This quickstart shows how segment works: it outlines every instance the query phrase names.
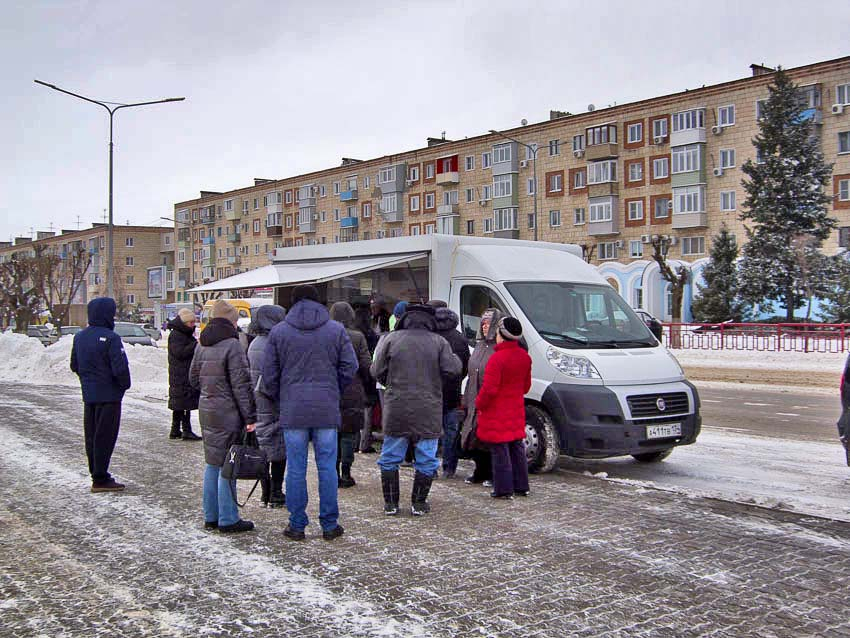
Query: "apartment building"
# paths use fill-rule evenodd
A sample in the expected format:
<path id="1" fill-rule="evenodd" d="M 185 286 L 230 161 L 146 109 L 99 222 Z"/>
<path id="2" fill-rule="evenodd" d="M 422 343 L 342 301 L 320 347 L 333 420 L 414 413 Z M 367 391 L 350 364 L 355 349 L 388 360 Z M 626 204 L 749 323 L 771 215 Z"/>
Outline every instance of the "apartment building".
<path id="1" fill-rule="evenodd" d="M 116 299 L 121 307 L 132 308 L 140 306 L 143 313 L 152 314 L 156 303 L 164 304 L 174 300 L 174 232 L 171 228 L 140 226 L 116 226 L 113 233 L 113 248 L 115 268 L 114 287 Z M 19 237 L 12 242 L 0 242 L 0 262 L 9 260 L 16 255 L 34 256 L 38 250 L 45 250 L 64 257 L 74 251 L 84 250 L 90 255 L 91 261 L 82 284 L 71 303 L 85 305 L 93 298 L 107 295 L 106 269 L 107 261 L 107 224 L 97 223 L 90 228 L 79 230 L 62 230 L 58 232 L 38 232 L 35 238 Z"/>
<path id="2" fill-rule="evenodd" d="M 666 238 L 669 259 L 688 265 L 697 280 L 707 259 L 712 238 L 724 222 L 741 241 L 746 236 L 739 215 L 743 197 L 741 164 L 756 157 L 752 143 L 773 70 L 752 64 L 750 76 L 725 83 L 573 115 L 553 112 L 551 120 L 504 131 L 514 142 L 496 133 L 455 141 L 430 138 L 426 147 L 366 161 L 344 159 L 339 167 L 277 180 L 256 179 L 253 186 L 224 193 L 203 191 L 200 198 L 175 204 L 177 301 L 190 299 L 185 288 L 267 264 L 269 251 L 282 247 L 432 233 L 463 234 L 532 239 L 536 228 L 539 240 L 577 244 L 628 302 L 665 318 L 671 315 L 669 285 L 661 279 L 651 258 L 649 242 L 654 234 Z M 827 161 L 834 163 L 832 212 L 843 229 L 828 240 L 825 251 L 834 253 L 850 234 L 850 56 L 788 70 L 806 106 L 804 117 L 813 119 Z M 689 316 L 691 289 L 685 295 L 685 318 Z M 538 219 L 533 216 L 534 191 L 538 198 Z"/>

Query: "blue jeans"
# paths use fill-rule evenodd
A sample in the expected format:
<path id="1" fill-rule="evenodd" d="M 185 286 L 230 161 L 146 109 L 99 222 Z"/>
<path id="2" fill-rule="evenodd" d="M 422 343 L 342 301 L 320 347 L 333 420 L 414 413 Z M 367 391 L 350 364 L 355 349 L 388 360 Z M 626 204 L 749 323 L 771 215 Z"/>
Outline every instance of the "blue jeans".
<path id="1" fill-rule="evenodd" d="M 339 515 L 337 494 L 338 490 L 338 479 L 336 471 L 338 434 L 336 428 L 307 428 L 305 429 L 285 429 L 284 434 L 287 452 L 286 491 L 286 505 L 290 515 L 290 527 L 295 530 L 303 530 L 309 522 L 306 512 L 308 501 L 306 476 L 309 441 L 312 440 L 314 453 L 318 472 L 320 525 L 323 531 L 336 529 Z"/>
<path id="2" fill-rule="evenodd" d="M 453 474 L 456 472 L 458 462 L 457 451 L 457 438 L 459 430 L 459 411 L 456 409 L 450 409 L 443 414 L 442 462 L 442 466 L 443 472 Z"/>
<path id="3" fill-rule="evenodd" d="M 381 470 L 390 471 L 397 470 L 404 459 L 409 443 L 408 438 L 385 435 L 380 456 L 377 462 Z M 438 444 L 438 438 L 419 440 L 415 446 L 415 457 L 414 464 L 415 470 L 430 477 L 435 475 L 439 467 L 439 462 L 436 455 Z"/>
<path id="4" fill-rule="evenodd" d="M 220 527 L 234 524 L 240 520 L 238 509 L 234 497 L 236 490 L 236 480 L 228 481 L 220 477 L 220 467 L 207 464 L 204 475 L 203 494 L 203 509 L 206 522 L 217 522 Z M 231 493 L 231 485 L 233 490 Z"/>

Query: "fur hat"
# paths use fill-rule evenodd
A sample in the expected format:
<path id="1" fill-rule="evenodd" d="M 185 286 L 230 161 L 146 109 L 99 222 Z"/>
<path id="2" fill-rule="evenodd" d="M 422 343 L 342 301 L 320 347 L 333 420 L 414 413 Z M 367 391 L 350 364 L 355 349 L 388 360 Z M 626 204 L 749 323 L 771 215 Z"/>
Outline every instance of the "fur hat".
<path id="1" fill-rule="evenodd" d="M 292 303 L 293 305 L 298 302 L 305 299 L 311 300 L 319 303 L 319 294 L 318 290 L 315 286 L 308 284 L 302 284 L 297 286 L 293 289 L 292 296 Z"/>
<path id="2" fill-rule="evenodd" d="M 500 320 L 498 328 L 499 332 L 504 339 L 514 341 L 520 340 L 522 336 L 522 327 L 520 322 L 514 317 L 506 316 Z"/>
<path id="3" fill-rule="evenodd" d="M 210 319 L 219 318 L 226 319 L 232 323 L 235 326 L 238 319 L 238 312 L 233 306 L 223 299 L 217 299 L 213 305 L 210 314 Z"/>
<path id="4" fill-rule="evenodd" d="M 186 324 L 191 321 L 195 321 L 195 315 L 193 311 L 188 308 L 181 308 L 178 312 L 178 316 L 183 323 Z"/>

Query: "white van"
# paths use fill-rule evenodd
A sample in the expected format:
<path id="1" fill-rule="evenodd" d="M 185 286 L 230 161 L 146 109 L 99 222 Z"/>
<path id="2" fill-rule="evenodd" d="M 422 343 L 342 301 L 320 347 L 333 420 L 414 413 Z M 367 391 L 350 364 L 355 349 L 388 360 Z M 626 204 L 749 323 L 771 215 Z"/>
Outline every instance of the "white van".
<path id="1" fill-rule="evenodd" d="M 472 346 L 481 315 L 487 307 L 497 307 L 520 320 L 533 365 L 531 390 L 526 397 L 527 446 L 530 468 L 541 472 L 553 469 L 561 452 L 574 457 L 597 458 L 628 455 L 647 463 L 664 459 L 675 446 L 693 443 L 701 428 L 698 391 L 686 379 L 676 359 L 654 338 L 644 323 L 592 266 L 583 261 L 578 246 L 552 243 L 444 235 L 430 235 L 277 249 L 270 265 L 196 288 L 200 292 L 274 286 L 277 302 L 286 307 L 293 285 L 315 283 L 328 303 L 343 300 L 356 303 L 380 295 L 390 311 L 397 300 L 420 301 L 443 299 L 460 315 L 463 332 Z"/>

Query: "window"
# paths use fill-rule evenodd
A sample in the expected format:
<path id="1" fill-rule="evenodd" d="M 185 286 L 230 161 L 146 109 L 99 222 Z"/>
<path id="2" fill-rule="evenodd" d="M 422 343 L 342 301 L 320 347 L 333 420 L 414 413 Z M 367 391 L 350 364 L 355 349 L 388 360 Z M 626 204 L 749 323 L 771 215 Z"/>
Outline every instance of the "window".
<path id="1" fill-rule="evenodd" d="M 125 240 L 125 246 L 128 247 L 134 247 L 134 238 L 132 237 L 126 237 Z"/>
<path id="2" fill-rule="evenodd" d="M 518 230 L 517 209 L 515 208 L 494 209 L 494 227 L 496 231 Z"/>
<path id="3" fill-rule="evenodd" d="M 292 204 L 293 199 L 293 195 L 292 190 L 287 190 L 284 194 L 284 200 L 285 204 L 290 205 Z M 325 186 L 320 186 L 320 192 L 324 187 Z"/>
<path id="4" fill-rule="evenodd" d="M 839 201 L 850 201 L 850 179 L 841 179 L 838 183 L 838 197 Z"/>
<path id="5" fill-rule="evenodd" d="M 409 201 L 409 207 L 411 213 L 420 211 L 420 195 L 411 195 Z"/>
<path id="6" fill-rule="evenodd" d="M 390 213 L 394 213 L 398 211 L 397 193 L 391 193 L 382 196 L 381 212 L 385 214 Z"/>
<path id="7" fill-rule="evenodd" d="M 512 178 L 510 174 L 498 175 L 493 177 L 493 189 L 494 197 L 507 197 L 512 196 Z"/>
<path id="8" fill-rule="evenodd" d="M 435 233 L 436 228 L 435 223 L 431 222 L 432 223 L 425 223 L 424 226 L 424 234 L 427 235 L 431 235 Z"/>
<path id="9" fill-rule="evenodd" d="M 410 227 L 410 235 L 413 236 L 417 236 L 421 234 L 421 227 L 419 224 L 415 224 Z"/>
<path id="10" fill-rule="evenodd" d="M 554 174 L 549 175 L 548 178 L 547 191 L 551 193 L 559 192 L 563 191 L 563 172 L 559 172 Z"/>
<path id="11" fill-rule="evenodd" d="M 326 197 L 327 195 L 327 189 L 325 184 L 321 184 L 318 188 L 320 198 L 321 197 Z"/>
<path id="12" fill-rule="evenodd" d="M 285 216 L 285 228 L 290 229 L 293 227 L 293 216 L 290 214 Z"/>
<path id="13" fill-rule="evenodd" d="M 726 169 L 735 167 L 736 157 L 735 149 L 720 149 L 720 167 Z"/>
<path id="14" fill-rule="evenodd" d="M 488 184 L 482 186 L 482 200 L 490 200 L 492 197 L 492 185 Z"/>
<path id="15" fill-rule="evenodd" d="M 672 173 L 675 174 L 696 171 L 700 170 L 700 144 L 692 144 L 690 145 L 676 147 L 672 149 Z"/>
<path id="16" fill-rule="evenodd" d="M 850 84 L 836 85 L 836 103 L 846 105 L 850 104 Z"/>
<path id="17" fill-rule="evenodd" d="M 259 198 L 254 198 L 253 201 L 253 208 L 254 210 L 258 210 L 259 208 Z"/>
<path id="18" fill-rule="evenodd" d="M 765 164 L 766 160 L 765 161 L 765 156 L 763 155 L 761 150 L 757 148 L 756 153 L 755 162 L 760 165 Z"/>
<path id="19" fill-rule="evenodd" d="M 424 199 L 424 206 L 425 210 L 432 210 L 435 206 L 435 195 L 432 191 L 432 193 L 426 193 Z"/>
<path id="20" fill-rule="evenodd" d="M 704 254 L 705 250 L 705 238 L 701 236 L 699 237 L 684 237 L 681 239 L 682 245 L 682 255 L 697 255 Z"/>
<path id="21" fill-rule="evenodd" d="M 556 139 L 554 140 L 550 140 L 548 144 L 549 148 L 549 156 L 555 156 L 560 155 L 560 140 Z"/>
<path id="22" fill-rule="evenodd" d="M 243 200 L 242 205 L 242 210 L 243 214 L 248 213 L 249 211 L 249 204 L 248 200 Z"/>
<path id="23" fill-rule="evenodd" d="M 336 208 L 333 211 L 334 217 L 334 221 L 336 222 L 340 221 L 340 209 Z"/>
<path id="24" fill-rule="evenodd" d="M 589 203 L 589 220 L 591 223 L 602 222 L 608 222 L 612 221 L 612 202 L 610 198 Z"/>
<path id="25" fill-rule="evenodd" d="M 380 183 L 390 183 L 395 181 L 396 177 L 396 171 L 395 167 L 388 167 L 380 170 Z"/>
<path id="26" fill-rule="evenodd" d="M 579 170 L 574 173 L 573 184 L 573 189 L 581 189 L 585 187 L 587 183 L 587 172 L 584 170 Z"/>
<path id="27" fill-rule="evenodd" d="M 735 105 L 726 105 L 718 108 L 717 117 L 718 126 L 725 127 L 735 125 Z"/>
<path id="28" fill-rule="evenodd" d="M 465 156 L 465 170 L 470 171 L 474 170 L 475 166 L 475 155 Z"/>
<path id="29" fill-rule="evenodd" d="M 629 173 L 628 178 L 630 182 L 637 182 L 643 180 L 643 162 L 633 162 L 629 164 Z"/>
<path id="30" fill-rule="evenodd" d="M 629 240 L 629 254 L 630 258 L 641 258 L 643 255 L 643 246 L 641 240 Z"/>
<path id="31" fill-rule="evenodd" d="M 736 191 L 722 191 L 720 194 L 720 202 L 721 211 L 736 211 Z"/>
<path id="32" fill-rule="evenodd" d="M 465 200 L 468 204 L 469 203 L 473 202 L 475 199 L 475 189 L 473 188 L 466 188 L 465 191 Z"/>
<path id="33" fill-rule="evenodd" d="M 586 210 L 584 207 L 574 208 L 574 225 L 583 225 L 586 221 Z"/>
<path id="34" fill-rule="evenodd" d="M 700 212 L 704 212 L 705 190 L 705 186 L 690 187 L 674 189 L 674 214 Z"/>
<path id="35" fill-rule="evenodd" d="M 695 129 L 704 128 L 704 123 L 705 113 L 704 109 L 694 109 L 673 114 L 673 132 Z M 674 173 L 676 172 L 674 168 Z"/>
<path id="36" fill-rule="evenodd" d="M 339 195 L 341 191 L 341 185 L 339 181 L 335 181 L 337 182 L 333 182 L 333 191 L 334 195 Z"/>
<path id="37" fill-rule="evenodd" d="M 588 184 L 594 184 L 617 181 L 616 169 L 617 165 L 616 160 L 604 160 L 606 161 L 592 162 L 588 163 Z"/>
<path id="38" fill-rule="evenodd" d="M 370 188 L 371 180 L 370 176 L 365 176 L 363 180 L 364 189 L 366 189 Z"/>
<path id="39" fill-rule="evenodd" d="M 493 146 L 493 163 L 497 163 L 510 162 L 512 158 L 511 149 L 511 144 L 507 143 L 505 144 L 501 144 Z"/>
<path id="40" fill-rule="evenodd" d="M 488 153 L 482 153 L 482 168 L 486 169 L 491 167 L 492 161 L 492 157 L 491 153 L 487 152 Z"/>
<path id="41" fill-rule="evenodd" d="M 605 260 L 616 259 L 616 247 L 614 242 L 604 242 L 597 244 L 597 254 L 599 260 Z"/>
<path id="42" fill-rule="evenodd" d="M 585 146 L 585 138 L 583 134 L 573 136 L 573 140 L 572 144 L 574 153 L 576 151 L 580 151 L 584 150 Z"/>
<path id="43" fill-rule="evenodd" d="M 324 221 L 325 223 L 327 218 L 326 211 L 322 210 L 320 214 L 320 221 L 324 223 Z"/>
<path id="44" fill-rule="evenodd" d="M 617 142 L 617 126 L 613 124 L 599 126 L 588 128 L 585 133 L 587 146 L 588 146 L 612 143 L 612 144 Z"/>
<path id="45" fill-rule="evenodd" d="M 220 227 L 217 227 L 217 236 L 220 237 L 221 237 L 223 232 L 222 227 L 218 226 Z"/>
<path id="46" fill-rule="evenodd" d="M 259 243 L 255 243 L 254 246 L 254 255 L 259 255 L 260 249 L 260 245 Z"/>
<path id="47" fill-rule="evenodd" d="M 258 219 L 253 221 L 253 232 L 255 233 L 259 233 L 260 231 L 260 220 Z"/>
<path id="48" fill-rule="evenodd" d="M 485 217 L 483 220 L 483 232 L 488 234 L 493 232 L 492 231 L 492 223 L 493 221 L 491 217 Z"/>
<path id="49" fill-rule="evenodd" d="M 352 218 L 357 218 L 357 206 L 355 205 L 351 205 L 346 208 L 347 213 L 347 217 Z"/>
<path id="50" fill-rule="evenodd" d="M 415 182 L 419 181 L 420 175 L 419 168 L 418 164 L 414 166 L 410 166 L 408 172 L 408 180 Z"/>
<path id="51" fill-rule="evenodd" d="M 644 204 L 643 200 L 637 200 L 633 201 L 628 201 L 628 219 L 631 221 L 638 221 L 644 219 Z"/>
<path id="52" fill-rule="evenodd" d="M 653 120 L 653 138 L 655 139 L 666 138 L 668 134 L 668 122 L 667 118 L 662 118 Z"/>
<path id="53" fill-rule="evenodd" d="M 134 276 L 132 275 L 127 275 L 126 279 L 126 283 L 129 285 L 133 285 L 134 283 Z"/>
<path id="54" fill-rule="evenodd" d="M 364 233 L 363 231 L 363 240 L 366 241 L 370 240 L 371 238 L 371 234 L 369 231 L 365 231 Z"/>
<path id="55" fill-rule="evenodd" d="M 425 179 L 430 179 L 428 180 L 434 179 L 435 173 L 435 166 L 433 162 L 425 163 L 424 168 L 425 166 Z"/>
<path id="56" fill-rule="evenodd" d="M 443 204 L 448 205 L 458 205 L 458 190 L 451 190 L 449 191 L 444 191 L 443 196 Z"/>
<path id="57" fill-rule="evenodd" d="M 529 178 L 527 181 L 527 194 L 529 195 L 533 195 L 535 190 L 535 183 L 533 178 Z"/>
<path id="58" fill-rule="evenodd" d="M 474 220 L 468 220 L 466 226 L 468 235 L 474 235 Z"/>
<path id="59" fill-rule="evenodd" d="M 663 179 L 669 177 L 669 158 L 665 157 L 663 158 L 658 158 L 653 160 L 653 179 Z"/>
<path id="60" fill-rule="evenodd" d="M 224 205 L 224 210 L 227 211 L 232 211 L 233 209 L 233 201 L 232 199 L 230 200 L 225 200 Z"/>
<path id="61" fill-rule="evenodd" d="M 367 219 L 371 217 L 371 202 L 363 202 L 361 208 L 361 215 L 363 219 Z"/>
<path id="62" fill-rule="evenodd" d="M 133 305 L 136 303 L 135 295 L 133 294 L 128 294 L 127 293 L 126 298 L 128 304 Z"/>
<path id="63" fill-rule="evenodd" d="M 642 141 L 643 137 L 643 123 L 641 122 L 628 125 L 627 134 L 627 139 L 628 143 L 638 143 Z"/>
<path id="64" fill-rule="evenodd" d="M 561 226 L 561 215 L 560 210 L 549 210 L 549 225 L 553 228 Z"/>
<path id="65" fill-rule="evenodd" d="M 128 266 L 134 266 L 134 257 L 130 256 L 126 256 L 128 257 L 125 257 L 125 265 Z"/>
<path id="66" fill-rule="evenodd" d="M 535 226 L 535 216 L 532 212 L 532 214 L 528 214 L 527 219 L 527 225 L 528 229 L 533 230 Z"/>
<path id="67" fill-rule="evenodd" d="M 533 161 L 538 147 L 536 143 L 531 143 L 525 147 L 525 157 L 527 161 Z"/>
<path id="68" fill-rule="evenodd" d="M 759 120 L 763 118 L 766 105 L 768 99 L 761 99 L 756 101 L 756 119 Z"/>
<path id="69" fill-rule="evenodd" d="M 844 132 L 838 132 L 838 153 L 846 153 L 850 152 L 850 131 Z"/>
<path id="70" fill-rule="evenodd" d="M 505 313 L 505 306 L 493 290 L 486 286 L 480 285 L 468 285 L 461 288 L 460 297 L 460 312 L 462 323 L 462 332 L 471 345 L 475 345 L 476 336 L 479 331 L 481 317 L 488 308 L 496 308 Z"/>

